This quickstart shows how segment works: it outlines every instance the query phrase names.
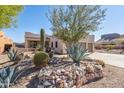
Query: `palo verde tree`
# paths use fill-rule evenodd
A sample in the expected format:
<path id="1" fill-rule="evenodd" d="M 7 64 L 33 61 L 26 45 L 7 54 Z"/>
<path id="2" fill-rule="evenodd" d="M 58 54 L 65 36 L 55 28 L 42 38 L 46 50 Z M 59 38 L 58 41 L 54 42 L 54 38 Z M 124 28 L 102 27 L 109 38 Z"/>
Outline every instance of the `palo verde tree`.
<path id="1" fill-rule="evenodd" d="M 81 39 L 86 37 L 90 32 L 96 31 L 100 28 L 99 26 L 104 19 L 105 15 L 105 9 L 102 9 L 101 6 L 97 6 L 83 5 L 74 6 L 70 5 L 72 6 L 63 6 L 57 7 L 50 11 L 49 16 L 48 14 L 48 18 L 50 22 L 52 25 L 52 30 L 54 35 L 65 42 L 66 45 L 71 44 L 73 44 L 77 42 Z"/>
<path id="2" fill-rule="evenodd" d="M 22 10 L 23 10 L 23 6 L 17 5 L 7 5 L 3 6 L 5 5 L 2 6 L 1 4 L 0 9 L 0 29 L 9 28 L 13 26 L 16 27 L 16 24 L 17 20 L 16 22 L 17 17 Z"/>

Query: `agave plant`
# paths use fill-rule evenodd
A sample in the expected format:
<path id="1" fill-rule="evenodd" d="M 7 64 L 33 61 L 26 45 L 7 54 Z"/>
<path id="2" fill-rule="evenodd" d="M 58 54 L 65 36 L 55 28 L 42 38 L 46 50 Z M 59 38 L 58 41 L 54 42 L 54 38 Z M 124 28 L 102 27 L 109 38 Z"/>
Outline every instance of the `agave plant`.
<path id="1" fill-rule="evenodd" d="M 20 55 L 17 50 L 12 49 L 7 52 L 8 57 L 10 60 L 11 61 L 16 61 L 14 62 L 20 61 L 23 57 L 24 56 L 21 52 Z"/>
<path id="2" fill-rule="evenodd" d="M 75 61 L 76 65 L 80 66 L 80 61 L 82 60 L 88 55 L 87 50 L 82 47 L 81 43 L 75 43 L 77 44 L 72 44 L 67 46 L 67 52 L 72 59 L 74 63 Z"/>
<path id="3" fill-rule="evenodd" d="M 15 61 L 17 57 L 17 53 L 18 51 L 13 49 L 11 51 L 10 49 L 7 53 L 8 57 L 10 60 L 11 61 Z"/>
<path id="4" fill-rule="evenodd" d="M 17 74 L 17 69 L 14 67 L 7 67 L 0 70 L 0 88 L 9 88 L 11 84 L 15 82 L 16 80 L 20 75 L 20 74 L 21 73 Z"/>

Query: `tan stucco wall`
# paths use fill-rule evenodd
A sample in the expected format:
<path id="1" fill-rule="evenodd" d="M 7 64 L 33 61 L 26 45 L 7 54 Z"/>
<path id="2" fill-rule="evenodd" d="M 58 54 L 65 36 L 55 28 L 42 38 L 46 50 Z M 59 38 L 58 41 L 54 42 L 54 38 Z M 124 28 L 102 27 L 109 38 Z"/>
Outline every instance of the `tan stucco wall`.
<path id="1" fill-rule="evenodd" d="M 4 32 L 0 31 L 0 55 L 4 50 L 5 43 L 6 44 L 12 44 L 13 46 L 13 41 L 9 38 L 4 35 Z"/>
<path id="2" fill-rule="evenodd" d="M 53 47 L 57 53 L 66 53 L 65 48 L 66 48 L 64 43 L 59 39 L 58 39 L 55 37 L 51 37 L 50 39 L 50 43 L 53 42 Z M 55 44 L 56 40 L 58 43 L 58 47 L 56 49 Z M 51 44 L 50 45 L 51 47 Z"/>
<path id="3" fill-rule="evenodd" d="M 53 42 L 53 46 L 56 52 L 60 53 L 64 53 L 62 54 L 66 53 L 66 47 L 64 43 L 59 39 L 55 37 L 51 37 L 50 40 L 50 42 Z M 94 35 L 89 35 L 85 38 L 83 38 L 78 42 L 82 42 L 86 43 L 86 49 L 88 49 L 88 43 L 92 43 L 93 44 L 92 49 L 94 52 Z M 58 47 L 56 49 L 55 44 L 56 40 L 58 43 Z"/>

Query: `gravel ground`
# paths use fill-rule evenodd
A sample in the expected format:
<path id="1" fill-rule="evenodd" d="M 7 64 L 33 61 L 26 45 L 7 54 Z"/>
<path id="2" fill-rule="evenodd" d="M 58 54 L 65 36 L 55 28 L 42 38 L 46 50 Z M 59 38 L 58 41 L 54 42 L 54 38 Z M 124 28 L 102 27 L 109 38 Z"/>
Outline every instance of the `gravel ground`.
<path id="1" fill-rule="evenodd" d="M 84 85 L 82 88 L 124 88 L 124 77 L 123 79 L 124 75 L 124 69 L 123 68 L 119 68 L 114 66 L 108 65 L 106 65 L 105 69 L 104 67 L 104 71 L 105 75 L 104 78 L 101 79 L 97 81 Z M 14 87 L 21 87 L 25 88 L 26 86 L 30 81 L 30 75 L 32 74 L 37 72 L 34 71 L 30 74 L 29 73 L 23 77 L 25 78 L 21 80 L 19 80 L 20 82 L 20 84 L 16 84 L 18 85 Z M 8 59 L 5 59 L 8 57 L 4 56 L 0 56 L 0 63 L 2 63 L 8 61 Z M 6 66 L 8 63 L 3 64 Z M 1 68 L 4 66 L 2 65 L 0 67 Z M 29 71 L 33 71 L 32 70 L 29 69 Z M 26 72 L 28 72 L 27 70 Z"/>
<path id="2" fill-rule="evenodd" d="M 106 65 L 105 69 L 104 67 L 104 71 L 105 75 L 104 78 L 101 79 L 97 81 L 89 83 L 90 84 L 85 84 L 85 85 L 81 87 L 84 88 L 124 88 L 124 77 L 123 79 L 124 75 L 124 69 L 122 68 L 115 67 L 110 65 Z M 14 87 L 14 88 L 18 87 L 18 88 L 22 87 L 21 88 L 29 87 L 26 85 L 29 85 L 30 81 L 32 81 L 29 76 L 31 76 L 31 74 L 26 74 L 24 78 L 19 80 L 20 82 L 21 83 L 17 83 Z M 32 72 L 32 74 L 35 73 L 33 74 L 37 73 L 37 71 L 33 71 L 35 72 Z"/>
<path id="3" fill-rule="evenodd" d="M 106 65 L 105 69 L 104 67 L 104 71 L 105 75 L 104 78 L 98 81 L 87 84 L 82 87 L 84 88 L 124 88 L 124 77 L 123 79 L 124 75 L 124 69 L 123 68 L 113 67 L 115 66 Z"/>
<path id="4" fill-rule="evenodd" d="M 6 56 L 8 55 L 0 55 L 0 63 L 3 63 L 9 61 L 8 57 Z"/>

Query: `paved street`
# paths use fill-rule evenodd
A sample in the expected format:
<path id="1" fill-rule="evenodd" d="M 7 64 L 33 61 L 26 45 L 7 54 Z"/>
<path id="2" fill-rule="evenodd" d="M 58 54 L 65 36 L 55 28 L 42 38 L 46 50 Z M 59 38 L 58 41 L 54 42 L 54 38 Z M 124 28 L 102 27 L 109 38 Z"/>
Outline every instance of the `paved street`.
<path id="1" fill-rule="evenodd" d="M 100 53 L 94 52 L 96 53 L 94 53 L 88 56 L 93 59 L 101 59 L 102 60 L 106 62 L 104 63 L 111 65 L 124 68 L 124 55 L 114 54 Z"/>

